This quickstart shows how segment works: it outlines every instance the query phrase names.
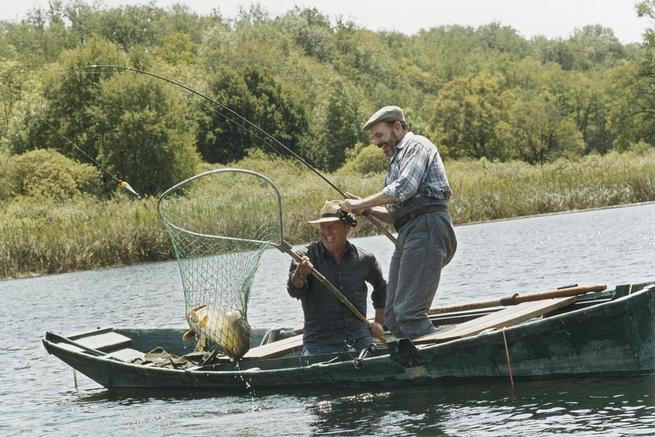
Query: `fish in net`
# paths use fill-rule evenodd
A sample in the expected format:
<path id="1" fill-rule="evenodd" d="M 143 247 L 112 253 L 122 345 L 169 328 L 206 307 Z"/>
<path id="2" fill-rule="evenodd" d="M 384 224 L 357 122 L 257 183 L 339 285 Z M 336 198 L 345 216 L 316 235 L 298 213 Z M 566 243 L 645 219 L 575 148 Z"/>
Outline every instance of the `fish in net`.
<path id="1" fill-rule="evenodd" d="M 190 328 L 185 337 L 195 335 L 198 340 L 197 349 L 205 350 L 219 345 L 232 359 L 239 359 L 249 350 L 251 330 L 247 317 L 247 308 L 254 276 L 258 268 L 263 251 L 271 247 L 271 242 L 281 240 L 282 226 L 280 194 L 272 183 L 256 173 L 237 169 L 220 169 L 199 174 L 172 187 L 161 195 L 158 205 L 158 212 L 170 238 L 178 264 L 184 292 L 186 318 Z"/>

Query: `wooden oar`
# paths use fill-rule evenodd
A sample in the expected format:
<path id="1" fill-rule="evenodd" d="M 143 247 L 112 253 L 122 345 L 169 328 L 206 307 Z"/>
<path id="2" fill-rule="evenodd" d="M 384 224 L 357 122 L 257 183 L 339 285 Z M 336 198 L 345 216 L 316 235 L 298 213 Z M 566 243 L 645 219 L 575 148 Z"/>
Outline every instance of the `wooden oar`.
<path id="1" fill-rule="evenodd" d="M 515 294 L 509 297 L 493 300 L 474 302 L 470 303 L 445 307 L 435 307 L 428 310 L 428 314 L 432 315 L 458 311 L 501 306 L 509 306 L 521 303 L 561 297 L 574 296 L 591 292 L 597 292 L 605 290 L 607 287 L 605 284 L 585 287 L 570 287 L 554 290 L 527 294 L 523 295 Z"/>
<path id="2" fill-rule="evenodd" d="M 333 293 L 336 298 L 344 305 L 361 321 L 369 328 L 373 325 L 331 282 L 313 267 L 310 273 Z M 302 261 L 302 257 L 294 251 L 288 242 L 282 240 L 277 246 L 279 250 L 290 255 L 298 264 Z M 383 343 L 386 342 L 383 336 L 382 338 L 379 338 Z"/>

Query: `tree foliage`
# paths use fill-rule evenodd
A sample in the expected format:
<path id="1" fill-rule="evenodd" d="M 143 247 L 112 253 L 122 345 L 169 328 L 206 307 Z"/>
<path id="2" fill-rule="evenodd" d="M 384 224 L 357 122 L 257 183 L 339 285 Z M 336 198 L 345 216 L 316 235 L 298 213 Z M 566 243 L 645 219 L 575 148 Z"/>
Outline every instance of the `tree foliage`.
<path id="1" fill-rule="evenodd" d="M 211 162 L 227 163 L 244 157 L 251 147 L 265 147 L 265 136 L 259 129 L 273 136 L 289 148 L 299 150 L 298 146 L 301 137 L 308 127 L 303 108 L 291 99 L 284 91 L 279 83 L 267 71 L 255 68 L 247 68 L 244 72 L 221 68 L 214 76 L 211 85 L 212 97 L 226 108 L 222 108 L 202 102 L 199 108 L 203 115 L 199 124 L 198 137 L 198 148 L 204 160 Z M 255 128 L 233 113 L 244 116 L 258 128 Z"/>
<path id="2" fill-rule="evenodd" d="M 14 196 L 25 196 L 38 198 L 44 197 L 59 200 L 66 200 L 85 193 L 96 195 L 102 191 L 102 180 L 99 170 L 91 165 L 81 163 L 66 157 L 53 149 L 40 149 L 13 156 L 6 165 L 9 186 Z"/>
<path id="3" fill-rule="evenodd" d="M 244 117 L 323 170 L 334 170 L 371 153 L 361 145 L 369 140 L 360 125 L 380 106 L 394 104 L 404 107 L 411 130 L 431 137 L 445 157 L 502 160 L 522 159 L 535 164 L 586 153 L 604 153 L 655 144 L 655 26 L 646 32 L 643 44 L 620 44 L 612 30 L 596 24 L 579 28 L 567 38 L 523 38 L 515 29 L 496 23 L 475 27 L 452 25 L 422 30 L 415 35 L 367 30 L 342 19 L 333 20 L 316 9 L 295 8 L 280 17 L 271 17 L 261 5 L 242 9 L 237 20 L 225 20 L 217 10 L 203 17 L 178 4 L 166 9 L 153 4 L 112 8 L 83 0 L 51 0 L 47 8 L 36 8 L 18 22 L 0 21 L 0 149 L 18 155 L 36 149 L 54 149 L 73 159 L 86 159 L 67 140 L 145 193 L 155 193 L 194 171 L 199 156 L 210 163 L 226 163 L 245 157 L 253 147 L 271 151 L 264 143 L 265 135 L 241 121 L 236 125 L 230 112 L 184 94 L 154 79 L 108 71 L 78 72 L 57 78 L 60 73 L 88 64 L 128 65 L 160 73 L 203 92 Z M 655 1 L 644 0 L 637 3 L 635 13 L 654 23 Z M 47 123 L 59 130 L 65 139 L 51 129 Z"/>
<path id="4" fill-rule="evenodd" d="M 198 156 L 194 145 L 195 133 L 194 121 L 188 116 L 189 105 L 187 100 L 180 99 L 180 95 L 170 88 L 143 76 L 137 76 L 132 73 L 120 73 L 102 82 L 98 99 L 91 112 L 97 123 L 90 131 L 90 136 L 98 139 L 98 161 L 106 168 L 120 178 L 128 180 L 132 186 L 142 194 L 152 194 L 157 193 L 194 174 L 198 161 Z"/>

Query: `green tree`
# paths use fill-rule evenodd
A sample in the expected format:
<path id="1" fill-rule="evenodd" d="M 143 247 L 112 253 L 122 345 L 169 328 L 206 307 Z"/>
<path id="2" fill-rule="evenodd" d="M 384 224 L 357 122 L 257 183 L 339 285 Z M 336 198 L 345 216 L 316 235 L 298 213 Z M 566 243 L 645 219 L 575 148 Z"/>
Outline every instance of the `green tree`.
<path id="1" fill-rule="evenodd" d="M 35 67 L 39 67 L 46 63 L 55 61 L 62 51 L 74 47 L 76 41 L 71 36 L 66 27 L 62 2 L 58 0 L 51 0 L 48 9 L 38 8 L 30 10 L 25 18 L 18 23 L 3 23 L 4 30 L 2 34 L 4 40 L 15 49 L 20 60 L 26 64 Z"/>
<path id="2" fill-rule="evenodd" d="M 156 56 L 158 56 L 170 64 L 182 63 L 193 64 L 196 56 L 197 56 L 198 46 L 192 41 L 191 36 L 185 33 L 176 32 L 171 34 L 165 35 L 162 39 L 162 43 L 154 51 Z"/>
<path id="3" fill-rule="evenodd" d="M 561 156 L 571 157 L 581 154 L 584 150 L 584 145 L 582 137 L 573 120 L 562 115 L 554 100 L 552 95 L 541 93 L 536 95 L 527 93 L 521 96 L 510 106 L 508 123 L 501 123 L 498 127 L 498 133 L 511 148 L 511 152 L 515 157 L 530 163 L 543 163 Z"/>
<path id="4" fill-rule="evenodd" d="M 80 158 L 80 153 L 45 124 L 46 120 L 91 157 L 96 157 L 98 150 L 95 142 L 88 137 L 87 133 L 93 126 L 95 121 L 89 111 L 97 96 L 99 85 L 102 79 L 111 76 L 114 72 L 84 71 L 80 70 L 64 76 L 52 78 L 46 91 L 47 97 L 44 103 L 38 98 L 25 109 L 22 121 L 14 130 L 10 139 L 14 154 L 37 148 L 54 148 L 71 157 Z M 65 53 L 61 61 L 65 71 L 82 66 L 101 63 L 124 64 L 124 54 L 120 52 L 116 46 L 100 38 L 92 38 L 84 47 Z"/>
<path id="5" fill-rule="evenodd" d="M 576 29 L 568 42 L 573 54 L 573 68 L 580 70 L 587 70 L 611 63 L 625 56 L 623 46 L 615 36 L 612 29 L 598 25 L 588 25 L 580 29 Z"/>
<path id="6" fill-rule="evenodd" d="M 434 103 L 432 126 L 435 140 L 440 144 L 440 149 L 445 155 L 456 158 L 461 157 L 504 159 L 507 155 L 504 145 L 499 139 L 496 133 L 497 124 L 502 121 L 505 116 L 505 109 L 507 97 L 502 91 L 502 78 L 482 73 L 478 75 L 458 78 L 445 85 L 439 92 Z"/>
<path id="7" fill-rule="evenodd" d="M 306 54 L 323 62 L 329 61 L 332 56 L 335 49 L 334 40 L 334 33 L 328 18 L 320 13 L 316 8 L 300 9 L 297 7 L 279 20 L 280 24 L 291 34 L 296 42 Z"/>
<path id="8" fill-rule="evenodd" d="M 152 47 L 159 43 L 163 30 L 161 25 L 166 12 L 162 8 L 156 7 L 154 3 L 145 5 L 131 6 L 127 6 L 99 11 L 97 19 L 97 33 L 112 42 L 125 51 L 134 46 L 141 45 L 148 47 Z"/>
<path id="9" fill-rule="evenodd" d="M 643 65 L 635 62 L 615 68 L 609 73 L 611 86 L 609 91 L 610 97 L 608 107 L 608 128 L 614 140 L 613 147 L 618 150 L 627 150 L 631 144 L 642 141 L 655 145 L 655 81 L 651 79 L 643 69 Z"/>
<path id="10" fill-rule="evenodd" d="M 25 82 L 25 77 L 27 73 L 24 67 L 19 62 L 10 60 L 0 61 L 0 136 L 5 136 L 9 128 L 10 120 L 12 119 L 16 103 L 20 100 Z"/>
<path id="11" fill-rule="evenodd" d="M 327 95 L 313 113 L 313 117 L 317 120 L 313 125 L 310 139 L 306 140 L 304 145 L 305 155 L 318 167 L 330 171 L 337 169 L 344 163 L 347 150 L 353 147 L 358 141 L 366 139 L 365 133 L 361 130 L 361 126 L 364 116 L 359 105 L 362 99 L 356 88 L 341 80 L 335 80 L 331 85 Z"/>
<path id="12" fill-rule="evenodd" d="M 88 135 L 98 142 L 98 161 L 105 167 L 120 178 L 127 180 L 133 188 L 142 194 L 155 194 L 194 174 L 199 161 L 194 143 L 195 131 L 195 122 L 189 115 L 189 100 L 181 97 L 179 93 L 163 84 L 148 77 L 126 73 L 120 73 L 102 82 L 99 97 L 92 110 L 96 124 Z"/>
<path id="13" fill-rule="evenodd" d="M 361 175 L 365 175 L 373 173 L 377 173 L 386 172 L 389 164 L 389 158 L 375 145 L 372 144 L 361 148 L 355 157 L 347 162 L 340 171 L 347 173 L 356 173 Z"/>
<path id="14" fill-rule="evenodd" d="M 300 151 L 298 145 L 308 126 L 303 108 L 289 97 L 278 83 L 268 72 L 255 68 L 248 68 L 243 72 L 222 68 L 215 74 L 211 85 L 212 93 L 215 99 L 229 109 L 221 109 L 202 101 L 200 108 L 201 115 L 198 133 L 198 149 L 205 161 L 226 163 L 243 158 L 251 147 L 265 147 L 265 141 L 278 148 L 260 131 L 235 116 L 232 111 L 244 117 L 294 151 Z"/>

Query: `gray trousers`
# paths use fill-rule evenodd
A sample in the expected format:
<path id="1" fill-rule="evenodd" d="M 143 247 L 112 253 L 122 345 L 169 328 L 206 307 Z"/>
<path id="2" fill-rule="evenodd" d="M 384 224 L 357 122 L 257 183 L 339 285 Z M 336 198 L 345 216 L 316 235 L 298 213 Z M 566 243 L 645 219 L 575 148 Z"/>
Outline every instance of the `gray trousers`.
<path id="1" fill-rule="evenodd" d="M 401 338 L 414 338 L 434 332 L 435 330 L 426 313 L 431 305 L 438 287 L 442 268 L 450 262 L 456 250 L 457 241 L 450 217 L 447 212 L 434 212 L 419 216 L 402 226 L 398 234 L 399 246 L 394 251 L 390 265 L 385 306 L 385 324 L 394 336 Z"/>

